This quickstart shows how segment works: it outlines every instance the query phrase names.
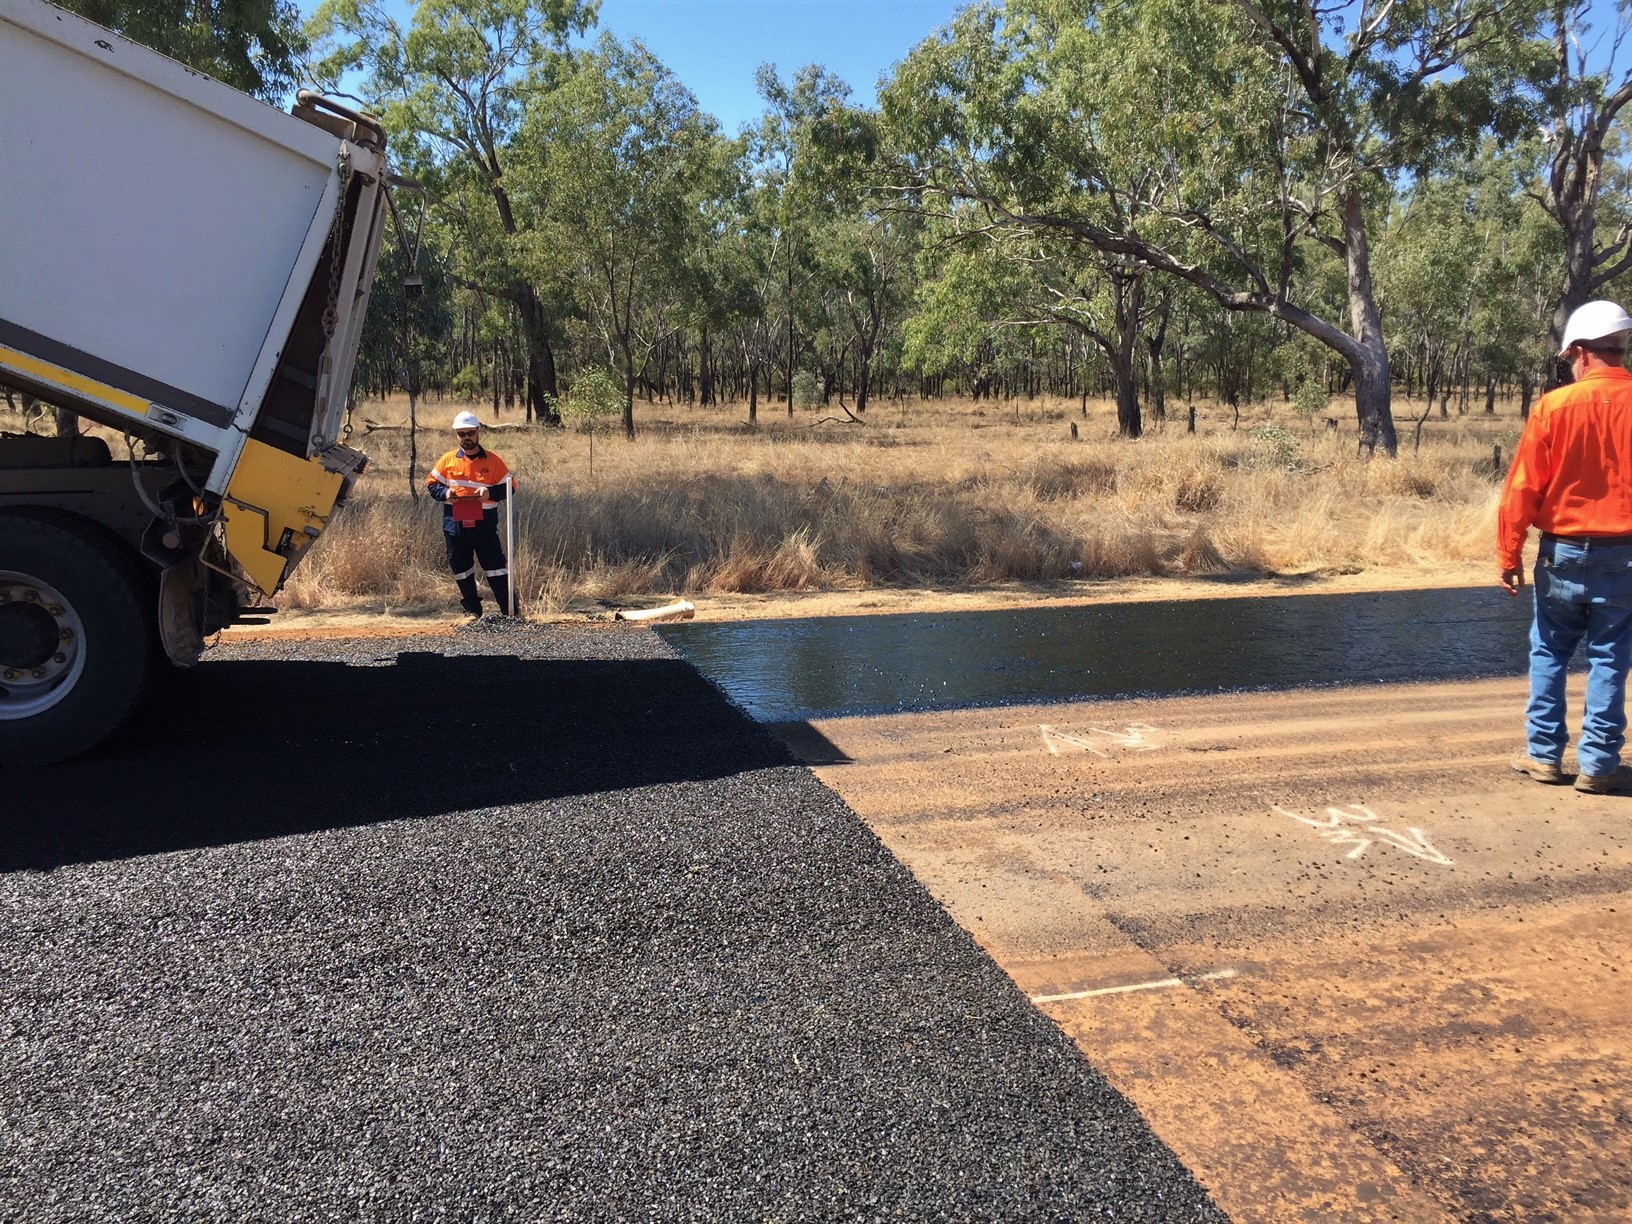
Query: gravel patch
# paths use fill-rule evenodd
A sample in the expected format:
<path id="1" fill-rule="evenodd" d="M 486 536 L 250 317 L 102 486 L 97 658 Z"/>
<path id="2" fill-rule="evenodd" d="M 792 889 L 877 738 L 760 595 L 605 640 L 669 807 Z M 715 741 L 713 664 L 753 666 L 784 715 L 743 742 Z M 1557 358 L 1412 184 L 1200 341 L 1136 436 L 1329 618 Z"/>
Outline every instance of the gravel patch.
<path id="1" fill-rule="evenodd" d="M 135 726 L 93 759 L 11 776 L 0 849 L 0 1218 L 32 1221 L 971 1220 L 1224 1219 L 1140 1119 L 838 799 L 645 629 L 479 625 L 446 637 L 234 644 L 166 685 Z"/>

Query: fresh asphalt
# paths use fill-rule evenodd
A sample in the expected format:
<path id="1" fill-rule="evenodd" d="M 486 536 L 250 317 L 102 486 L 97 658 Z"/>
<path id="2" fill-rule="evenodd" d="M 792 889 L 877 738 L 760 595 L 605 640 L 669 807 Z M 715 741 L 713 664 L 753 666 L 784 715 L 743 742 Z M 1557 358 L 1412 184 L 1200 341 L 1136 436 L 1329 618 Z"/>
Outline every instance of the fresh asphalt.
<path id="1" fill-rule="evenodd" d="M 1224 1220 L 1129 1106 L 833 794 L 647 630 L 525 626 L 422 639 L 236 644 L 167 683 L 131 729 L 88 760 L 8 775 L 0 831 L 0 1219 L 21 1221 L 976 1220 Z"/>

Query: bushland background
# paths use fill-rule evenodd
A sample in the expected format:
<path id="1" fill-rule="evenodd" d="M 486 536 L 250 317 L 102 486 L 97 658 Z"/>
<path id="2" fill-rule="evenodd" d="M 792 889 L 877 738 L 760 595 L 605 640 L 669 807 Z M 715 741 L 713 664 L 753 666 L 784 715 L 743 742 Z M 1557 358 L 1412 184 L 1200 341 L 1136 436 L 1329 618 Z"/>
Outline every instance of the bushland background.
<path id="1" fill-rule="evenodd" d="M 898 63 L 870 107 L 822 65 L 760 70 L 761 117 L 728 134 L 647 48 L 598 32 L 595 0 L 425 0 L 411 8 L 328 0 L 304 24 L 294 6 L 72 0 L 81 11 L 274 102 L 309 84 L 361 100 L 385 118 L 396 162 L 422 189 L 399 190 L 354 387 L 353 437 L 378 458 L 376 471 L 285 595 L 290 603 L 429 604 L 441 596 L 434 513 L 412 493 L 456 407 L 475 406 L 524 480 L 522 565 L 532 607 L 643 593 L 1079 581 L 1129 574 L 1286 574 L 1465 564 L 1488 553 L 1493 488 L 1534 397 L 1562 377 L 1553 359 L 1564 317 L 1582 301 L 1626 295 L 1632 240 L 1625 159 L 1625 7 L 1552 0 L 1463 0 L 1456 4 L 1039 0 L 970 5 Z"/>

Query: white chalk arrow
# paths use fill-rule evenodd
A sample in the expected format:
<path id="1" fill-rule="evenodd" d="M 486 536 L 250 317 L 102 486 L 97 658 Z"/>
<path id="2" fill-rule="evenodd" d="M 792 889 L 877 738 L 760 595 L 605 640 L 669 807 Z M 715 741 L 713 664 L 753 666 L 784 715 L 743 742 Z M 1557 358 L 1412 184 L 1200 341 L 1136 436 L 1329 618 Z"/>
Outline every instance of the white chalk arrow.
<path id="1" fill-rule="evenodd" d="M 1272 811 L 1319 830 L 1323 838 L 1335 846 L 1353 846 L 1346 857 L 1352 859 L 1360 858 L 1375 841 L 1381 841 L 1415 857 L 1441 865 L 1452 866 L 1453 862 L 1434 847 L 1423 830 L 1411 826 L 1404 834 L 1380 825 L 1378 815 L 1367 806 L 1356 804 L 1346 808 L 1328 807 L 1324 818 L 1307 816 L 1272 804 Z"/>
<path id="2" fill-rule="evenodd" d="M 1106 758 L 1109 754 L 1107 749 L 1113 747 L 1134 751 L 1148 751 L 1157 749 L 1161 745 L 1147 741 L 1146 737 L 1155 733 L 1156 728 L 1147 723 L 1126 724 L 1121 732 L 1098 727 L 1089 728 L 1087 735 L 1100 737 L 1096 740 L 1059 731 L 1051 724 L 1041 724 L 1039 728 L 1045 745 L 1052 755 L 1060 755 L 1062 746 L 1072 747 Z"/>

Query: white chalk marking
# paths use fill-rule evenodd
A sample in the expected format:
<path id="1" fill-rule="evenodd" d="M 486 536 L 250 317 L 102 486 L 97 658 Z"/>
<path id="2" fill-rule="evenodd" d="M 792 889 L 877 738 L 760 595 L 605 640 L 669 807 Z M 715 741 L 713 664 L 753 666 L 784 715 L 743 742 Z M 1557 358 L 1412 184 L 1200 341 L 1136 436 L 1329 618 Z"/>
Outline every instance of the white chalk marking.
<path id="1" fill-rule="evenodd" d="M 1157 728 L 1147 723 L 1126 724 L 1121 732 L 1098 727 L 1090 727 L 1085 735 L 1101 737 L 1099 741 L 1060 731 L 1050 724 L 1039 725 L 1043 740 L 1051 755 L 1061 755 L 1061 746 L 1068 746 L 1104 757 L 1109 756 L 1107 747 L 1115 747 L 1133 751 L 1148 751 L 1160 748 L 1160 744 L 1147 741 L 1146 737 L 1155 733 Z"/>
<path id="2" fill-rule="evenodd" d="M 1380 817 L 1367 806 L 1354 804 L 1347 808 L 1327 807 L 1325 818 L 1308 817 L 1273 804 L 1270 810 L 1321 831 L 1321 837 L 1336 846 L 1354 846 L 1345 857 L 1357 860 L 1376 841 L 1393 846 L 1415 857 L 1444 866 L 1453 866 L 1453 862 L 1430 843 L 1424 830 L 1409 826 L 1404 834 L 1378 824 Z"/>
<path id="3" fill-rule="evenodd" d="M 1139 983 L 1093 989 L 1057 995 L 1033 996 L 1030 1001 L 1037 1004 L 1079 1000 L 1094 997 L 1127 993 L 1146 990 L 1171 988 L 1201 982 L 1230 979 L 1238 975 L 1235 969 L 1226 969 L 1210 973 L 1183 978 L 1175 977 Z"/>

